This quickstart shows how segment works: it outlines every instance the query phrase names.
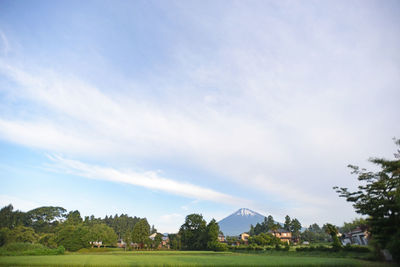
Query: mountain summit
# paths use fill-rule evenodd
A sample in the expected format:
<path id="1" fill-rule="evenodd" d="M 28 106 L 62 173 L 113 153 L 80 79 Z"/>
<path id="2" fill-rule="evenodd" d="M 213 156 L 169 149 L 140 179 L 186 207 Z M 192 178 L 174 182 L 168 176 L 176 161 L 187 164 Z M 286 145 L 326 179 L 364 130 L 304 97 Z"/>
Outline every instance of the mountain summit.
<path id="1" fill-rule="evenodd" d="M 223 219 L 218 222 L 221 231 L 227 236 L 235 236 L 245 232 L 249 231 L 251 224 L 255 225 L 262 222 L 264 219 L 266 217 L 256 212 L 246 208 L 242 208 Z"/>
<path id="2" fill-rule="evenodd" d="M 249 209 L 246 208 L 242 208 L 240 209 L 234 213 L 234 215 L 239 216 L 255 216 L 259 215 L 263 216 L 262 215 Z"/>

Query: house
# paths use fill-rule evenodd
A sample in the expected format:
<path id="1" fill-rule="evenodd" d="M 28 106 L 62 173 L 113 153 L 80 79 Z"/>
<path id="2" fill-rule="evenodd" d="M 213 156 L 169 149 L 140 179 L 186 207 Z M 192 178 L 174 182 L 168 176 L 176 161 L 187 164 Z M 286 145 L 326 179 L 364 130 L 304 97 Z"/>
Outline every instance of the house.
<path id="1" fill-rule="evenodd" d="M 119 239 L 117 243 L 117 247 L 119 248 L 123 248 L 127 245 L 126 244 L 122 239 Z"/>
<path id="2" fill-rule="evenodd" d="M 224 235 L 220 233 L 218 236 L 218 241 L 221 242 L 226 242 L 225 237 Z"/>
<path id="3" fill-rule="evenodd" d="M 166 234 L 165 233 L 162 237 L 162 241 L 161 243 L 162 247 L 165 247 L 169 249 L 170 248 L 169 239 L 168 235 Z"/>
<path id="4" fill-rule="evenodd" d="M 245 232 L 239 235 L 239 240 L 243 242 L 244 244 L 248 244 L 248 240 L 250 235 L 247 233 Z"/>
<path id="5" fill-rule="evenodd" d="M 157 234 L 158 233 L 154 233 L 150 235 L 149 238 L 154 241 Z"/>
<path id="6" fill-rule="evenodd" d="M 368 245 L 368 241 L 369 233 L 365 230 L 362 229 L 358 227 L 357 228 L 350 232 L 342 234 L 342 244 L 345 245 L 349 244 L 364 245 Z"/>
<path id="7" fill-rule="evenodd" d="M 90 241 L 92 242 L 88 242 L 93 246 L 91 247 L 97 246 L 99 248 L 103 245 L 102 241 Z"/>
<path id="8" fill-rule="evenodd" d="M 291 243 L 290 242 L 292 239 L 292 234 L 291 232 L 284 229 L 280 229 L 273 231 L 274 230 L 270 230 L 267 232 L 277 237 L 281 240 L 281 242 Z"/>

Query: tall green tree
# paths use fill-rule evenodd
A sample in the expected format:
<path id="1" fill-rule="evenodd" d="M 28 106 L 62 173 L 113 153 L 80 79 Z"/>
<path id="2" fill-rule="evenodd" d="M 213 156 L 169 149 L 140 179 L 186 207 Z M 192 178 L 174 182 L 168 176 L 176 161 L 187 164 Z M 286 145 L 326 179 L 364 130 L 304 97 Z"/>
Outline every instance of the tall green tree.
<path id="1" fill-rule="evenodd" d="M 215 219 L 212 219 L 208 224 L 206 228 L 207 242 L 207 249 L 212 250 L 219 250 L 219 246 L 218 237 L 220 230 L 219 226 Z"/>
<path id="2" fill-rule="evenodd" d="M 180 250 L 181 248 L 181 238 L 179 234 L 168 234 L 168 236 L 170 247 L 171 249 Z"/>
<path id="3" fill-rule="evenodd" d="M 285 219 L 284 228 L 285 230 L 290 231 L 291 227 L 291 222 L 292 222 L 290 217 L 288 216 L 290 215 L 286 215 Z"/>
<path id="4" fill-rule="evenodd" d="M 70 211 L 66 216 L 67 219 L 66 219 L 65 223 L 68 224 L 75 225 L 79 225 L 83 223 L 83 220 L 81 216 L 79 211 L 77 210 L 73 211 Z"/>
<path id="5" fill-rule="evenodd" d="M 134 226 L 132 234 L 132 241 L 138 244 L 139 244 L 140 248 L 143 248 L 144 244 L 147 244 L 149 240 L 150 230 L 150 226 L 147 221 L 146 219 L 142 219 Z"/>
<path id="6" fill-rule="evenodd" d="M 325 231 L 325 229 L 322 229 L 318 224 L 314 223 L 315 224 L 310 225 L 305 231 L 300 234 L 301 238 L 301 240 L 311 242 L 327 242 L 330 238 L 330 237 Z"/>
<path id="7" fill-rule="evenodd" d="M 400 168 L 400 139 L 394 141 L 398 147 L 393 160 L 381 158 L 370 158 L 369 161 L 377 166 L 379 170 L 375 171 L 369 171 L 365 169 L 361 169 L 357 166 L 349 165 L 353 174 L 357 175 L 358 180 L 361 184 L 356 191 L 352 192 L 345 188 L 334 187 L 339 196 L 346 198 L 347 201 L 352 202 L 356 212 L 368 216 L 367 221 L 371 235 L 377 250 L 384 249 L 388 249 L 396 260 L 400 262 Z"/>
<path id="8" fill-rule="evenodd" d="M 326 229 L 325 231 L 331 236 L 333 243 L 333 248 L 337 250 L 341 248 L 341 242 L 339 241 L 338 234 L 338 228 L 335 226 L 331 224 L 327 223 L 324 228 Z"/>
<path id="9" fill-rule="evenodd" d="M 27 227 L 20 225 L 10 229 L 7 230 L 9 231 L 5 231 L 5 239 L 4 243 L 22 242 L 31 243 L 35 243 L 39 240 L 39 236 L 35 233 L 34 229 L 30 227 Z"/>
<path id="10" fill-rule="evenodd" d="M 266 226 L 264 230 L 264 232 L 268 232 L 268 231 L 273 229 L 276 224 L 274 220 L 272 215 L 270 215 L 266 218 L 265 222 L 265 226 Z"/>
<path id="11" fill-rule="evenodd" d="M 186 217 L 185 222 L 180 228 L 179 233 L 181 240 L 182 249 L 189 250 L 202 250 L 206 249 L 207 245 L 206 228 L 206 221 L 204 220 L 202 215 L 198 214 L 191 214 Z"/>
<path id="12" fill-rule="evenodd" d="M 41 207 L 31 210 L 27 212 L 27 217 L 29 218 L 31 226 L 35 229 L 36 232 L 41 233 L 50 232 L 54 232 L 56 227 L 60 221 L 62 219 L 66 217 L 66 211 L 64 208 L 60 207 L 44 206 L 46 207 Z"/>
<path id="13" fill-rule="evenodd" d="M 82 248 L 90 247 L 90 243 L 89 228 L 81 224 L 75 225 L 71 223 L 65 223 L 60 226 L 58 231 L 56 235 L 57 244 L 64 246 L 64 248 L 70 251 L 76 251 Z"/>
<path id="14" fill-rule="evenodd" d="M 25 226 L 29 226 L 29 219 L 27 218 L 26 213 L 19 211 L 14 211 L 12 204 L 9 204 L 1 209 L 0 212 L 0 228 L 2 227 L 6 227 L 10 229 L 15 227 L 19 225 Z"/>
<path id="15" fill-rule="evenodd" d="M 94 242 L 95 242 L 99 245 L 101 241 L 104 246 L 116 245 L 117 241 L 117 236 L 112 228 L 102 223 L 97 223 L 99 224 L 93 224 L 93 225 L 89 227 L 89 233 L 88 233 L 90 241 L 93 247 Z"/>
<path id="16" fill-rule="evenodd" d="M 296 240 L 298 240 L 300 236 L 301 224 L 298 220 L 299 219 L 295 219 L 297 218 L 291 220 L 290 227 L 289 227 L 292 234 L 292 238 Z"/>
<path id="17" fill-rule="evenodd" d="M 155 237 L 154 238 L 153 243 L 153 247 L 157 249 L 160 245 L 161 244 L 163 235 L 161 233 L 157 233 Z"/>

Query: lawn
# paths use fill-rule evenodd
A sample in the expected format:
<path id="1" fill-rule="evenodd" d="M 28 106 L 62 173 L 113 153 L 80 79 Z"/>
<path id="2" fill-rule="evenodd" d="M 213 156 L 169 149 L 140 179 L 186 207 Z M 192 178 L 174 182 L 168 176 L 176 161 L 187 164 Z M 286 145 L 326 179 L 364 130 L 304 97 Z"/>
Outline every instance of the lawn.
<path id="1" fill-rule="evenodd" d="M 284 254 L 247 254 L 227 252 L 220 253 L 214 252 L 197 252 L 163 251 L 131 252 L 115 251 L 110 252 L 94 253 L 71 253 L 63 255 L 35 256 L 6 256 L 0 257 L 0 265 L 7 266 L 225 266 L 229 265 L 242 266 L 391 266 L 383 263 L 372 262 L 349 258 L 343 258 L 319 256 L 297 256 L 292 253 Z"/>

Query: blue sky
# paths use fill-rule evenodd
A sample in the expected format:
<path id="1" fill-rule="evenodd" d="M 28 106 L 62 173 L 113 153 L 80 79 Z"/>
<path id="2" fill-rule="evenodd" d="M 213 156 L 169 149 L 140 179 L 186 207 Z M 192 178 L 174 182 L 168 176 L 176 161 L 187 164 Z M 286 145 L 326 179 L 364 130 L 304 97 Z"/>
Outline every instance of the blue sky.
<path id="1" fill-rule="evenodd" d="M 57 205 L 89 215 L 101 216 L 124 213 L 146 218 L 162 232 L 175 232 L 190 212 L 202 213 L 206 219 L 221 219 L 239 208 L 246 207 L 283 221 L 286 214 L 297 218 L 306 226 L 314 222 L 340 224 L 357 216 L 349 203 L 337 197 L 332 187 L 336 185 L 356 188 L 357 182 L 346 167 L 350 163 L 368 167 L 367 159 L 371 156 L 392 157 L 394 150 L 392 137 L 400 137 L 399 109 L 400 87 L 400 4 L 395 1 L 64 1 L 0 1 L 0 202 L 2 206 L 12 203 L 17 209 L 25 210 L 44 205 Z"/>

